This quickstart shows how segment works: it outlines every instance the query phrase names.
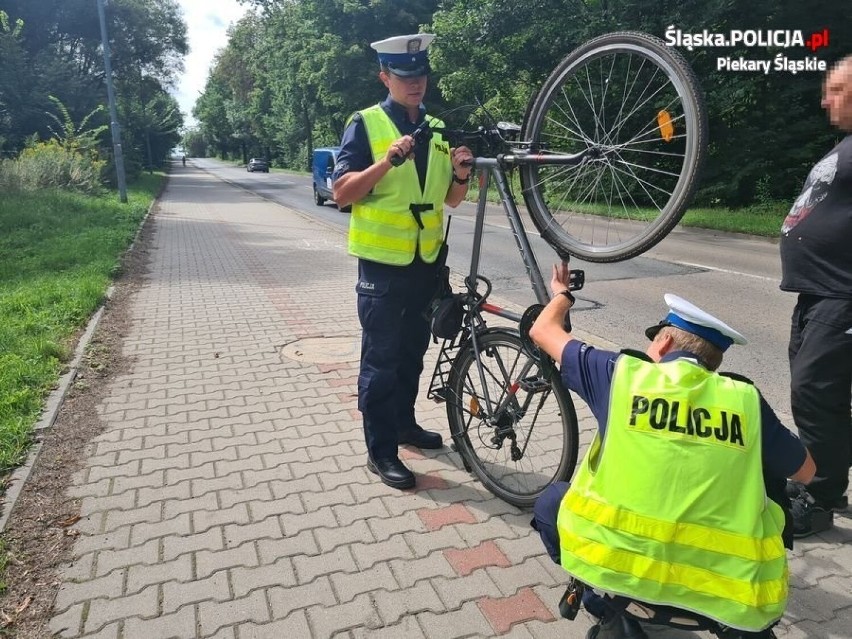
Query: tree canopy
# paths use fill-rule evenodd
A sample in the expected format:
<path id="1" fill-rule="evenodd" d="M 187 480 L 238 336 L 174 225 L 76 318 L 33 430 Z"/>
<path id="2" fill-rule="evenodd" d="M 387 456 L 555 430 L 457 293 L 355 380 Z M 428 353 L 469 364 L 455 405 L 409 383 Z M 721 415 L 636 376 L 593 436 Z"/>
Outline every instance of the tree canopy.
<path id="1" fill-rule="evenodd" d="M 60 115 L 78 123 L 95 111 L 91 125 L 108 125 L 107 100 L 99 18 L 96 0 L 0 0 L 0 42 L 0 154 L 7 157 L 16 155 L 33 136 L 43 140 L 49 139 L 59 103 L 66 112 Z M 160 164 L 180 139 L 183 120 L 176 101 L 169 92 L 182 70 L 182 60 L 188 49 L 185 23 L 176 0 L 111 0 L 105 3 L 114 77 L 126 162 L 130 171 Z M 110 147 L 109 132 L 99 128 L 101 145 Z"/>
<path id="2" fill-rule="evenodd" d="M 336 143 L 351 112 L 384 98 L 385 90 L 376 77 L 377 63 L 369 42 L 396 34 L 429 31 L 438 35 L 430 50 L 433 71 L 426 103 L 434 114 L 481 100 L 504 119 L 521 120 L 528 101 L 562 57 L 591 37 L 615 30 L 640 30 L 662 37 L 671 25 L 685 33 L 789 29 L 808 34 L 829 29 L 829 47 L 821 51 L 768 46 L 680 49 L 693 67 L 706 93 L 710 120 L 710 159 L 699 198 L 708 203 L 741 204 L 790 196 L 798 189 L 809 166 L 840 134 L 831 129 L 820 107 L 822 73 L 774 71 L 767 74 L 729 72 L 717 69 L 717 57 L 774 59 L 779 54 L 795 60 L 813 56 L 830 63 L 852 50 L 852 31 L 843 3 L 821 0 L 806 3 L 783 0 L 423 0 L 241 0 L 255 11 L 231 29 L 229 45 L 219 54 L 194 112 L 205 140 L 218 154 L 240 156 L 264 154 L 280 165 L 302 168 L 313 147 Z"/>

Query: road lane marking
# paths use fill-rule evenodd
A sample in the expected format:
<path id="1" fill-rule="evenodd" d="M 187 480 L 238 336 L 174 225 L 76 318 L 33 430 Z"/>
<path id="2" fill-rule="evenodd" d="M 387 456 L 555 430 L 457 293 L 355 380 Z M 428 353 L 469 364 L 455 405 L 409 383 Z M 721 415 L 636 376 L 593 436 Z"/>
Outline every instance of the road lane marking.
<path id="1" fill-rule="evenodd" d="M 778 282 L 778 278 L 746 273 L 733 270 L 693 263 L 675 260 L 672 262 L 686 266 L 720 272 L 728 274 L 740 275 L 766 281 L 771 282 Z"/>

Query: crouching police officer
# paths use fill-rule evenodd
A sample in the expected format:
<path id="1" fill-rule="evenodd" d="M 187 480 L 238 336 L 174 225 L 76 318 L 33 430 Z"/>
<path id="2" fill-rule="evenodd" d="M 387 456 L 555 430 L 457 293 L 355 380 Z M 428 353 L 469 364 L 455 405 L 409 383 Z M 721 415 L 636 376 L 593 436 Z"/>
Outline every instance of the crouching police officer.
<path id="1" fill-rule="evenodd" d="M 363 332 L 358 394 L 368 452 L 368 469 L 391 487 L 403 489 L 415 485 L 415 475 L 398 459 L 399 443 L 430 449 L 442 448 L 441 434 L 424 430 L 416 422 L 414 407 L 430 330 L 423 314 L 438 284 L 438 256 L 442 248 L 444 204 L 455 208 L 466 194 L 473 154 L 465 146 L 451 149 L 438 133 L 418 138 L 418 144 L 412 135 L 425 120 L 432 127 L 443 127 L 440 121 L 427 115 L 423 103 L 429 69 L 427 49 L 435 35 L 417 34 L 390 38 L 370 44 L 377 52 L 380 66 L 379 78 L 390 92 L 385 101 L 354 114 L 344 133 L 334 175 L 333 197 L 340 208 L 352 203 L 348 245 L 350 254 L 358 257 L 358 313 Z"/>
<path id="2" fill-rule="evenodd" d="M 554 267 L 551 288 L 554 295 L 529 332 L 532 339 L 559 363 L 562 382 L 586 401 L 598 422 L 598 432 L 570 487 L 564 483 L 552 485 L 536 503 L 533 522 L 553 560 L 586 587 L 582 603 L 599 621 L 587 634 L 588 639 L 647 638 L 637 619 L 689 629 L 707 629 L 725 637 L 773 637 L 771 629 L 786 609 L 788 572 L 784 546 L 792 537 L 782 532 L 790 519 L 774 499 L 784 504 L 785 477 L 808 483 L 816 470 L 811 456 L 796 437 L 783 426 L 755 387 L 742 377 L 715 373 L 728 346 L 747 343 L 743 336 L 719 320 L 675 295 L 665 295 L 670 311 L 665 319 L 645 332 L 652 342 L 645 353 L 600 351 L 578 340 L 563 329 L 563 321 L 574 300 L 568 289 L 568 268 L 564 263 Z"/>

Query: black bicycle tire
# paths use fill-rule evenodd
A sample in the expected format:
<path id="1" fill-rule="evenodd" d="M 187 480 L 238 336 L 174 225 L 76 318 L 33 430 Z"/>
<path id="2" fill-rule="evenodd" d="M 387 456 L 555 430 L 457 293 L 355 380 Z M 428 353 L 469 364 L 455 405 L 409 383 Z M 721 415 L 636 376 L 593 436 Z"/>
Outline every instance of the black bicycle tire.
<path id="1" fill-rule="evenodd" d="M 457 446 L 459 454 L 463 456 L 476 476 L 491 493 L 510 504 L 523 508 L 531 507 L 547 485 L 556 481 L 567 481 L 572 474 L 577 462 L 579 447 L 579 436 L 576 412 L 571 396 L 558 379 L 551 381 L 551 388 L 561 412 L 563 443 L 559 464 L 551 480 L 537 492 L 516 492 L 503 485 L 489 474 L 471 442 L 468 431 L 464 428 L 464 409 L 459 405 L 464 393 L 463 387 L 468 371 L 476 362 L 472 343 L 469 339 L 460 349 L 456 356 L 448 378 L 449 396 L 447 407 L 449 427 Z M 529 357 L 516 330 L 499 328 L 486 331 L 476 337 L 482 353 L 495 342 L 501 342 L 514 348 L 524 356 Z"/>
<path id="2" fill-rule="evenodd" d="M 602 247 L 590 246 L 573 238 L 561 225 L 552 223 L 554 219 L 536 182 L 537 167 L 533 165 L 522 166 L 520 172 L 524 199 L 533 222 L 543 237 L 557 252 L 566 253 L 591 262 L 614 262 L 632 258 L 648 250 L 669 234 L 683 216 L 694 194 L 705 159 L 707 146 L 707 113 L 703 93 L 692 69 L 680 53 L 669 47 L 660 39 L 644 33 L 626 31 L 606 34 L 590 40 L 567 55 L 550 75 L 538 93 L 528 113 L 523 126 L 522 139 L 534 141 L 544 119 L 551 97 L 575 66 L 580 66 L 597 54 L 603 55 L 620 47 L 645 55 L 658 66 L 658 58 L 666 62 L 683 87 L 682 101 L 692 112 L 691 125 L 694 134 L 689 141 L 691 154 L 685 160 L 675 191 L 664 210 L 643 232 L 620 244 Z M 666 71 L 667 78 L 673 75 Z"/>

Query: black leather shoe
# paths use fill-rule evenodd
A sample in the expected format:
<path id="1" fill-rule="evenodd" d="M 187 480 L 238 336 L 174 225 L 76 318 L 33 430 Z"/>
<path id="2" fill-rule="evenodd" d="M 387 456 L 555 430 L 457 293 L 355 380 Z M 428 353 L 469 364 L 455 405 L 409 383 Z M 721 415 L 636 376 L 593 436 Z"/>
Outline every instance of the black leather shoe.
<path id="1" fill-rule="evenodd" d="M 621 614 L 617 614 L 601 620 L 587 632 L 586 639 L 648 639 L 648 635 L 644 631 L 638 622 Z"/>
<path id="2" fill-rule="evenodd" d="M 370 472 L 378 475 L 383 483 L 393 488 L 401 489 L 412 488 L 415 484 L 415 475 L 397 458 L 393 458 L 374 460 L 368 457 L 367 467 Z"/>
<path id="3" fill-rule="evenodd" d="M 419 426 L 414 429 L 403 432 L 398 434 L 398 444 L 403 445 L 409 445 L 423 449 L 439 449 L 443 447 L 442 437 L 439 433 L 425 430 Z"/>

